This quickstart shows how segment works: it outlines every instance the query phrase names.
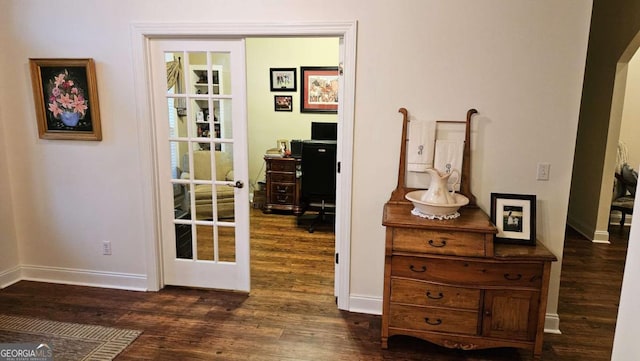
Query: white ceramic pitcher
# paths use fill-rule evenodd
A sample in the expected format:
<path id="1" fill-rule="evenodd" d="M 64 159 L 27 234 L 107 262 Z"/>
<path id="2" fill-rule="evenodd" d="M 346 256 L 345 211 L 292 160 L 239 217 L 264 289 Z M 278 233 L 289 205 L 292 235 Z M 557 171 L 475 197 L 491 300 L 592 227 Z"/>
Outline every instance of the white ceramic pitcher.
<path id="1" fill-rule="evenodd" d="M 424 202 L 435 204 L 456 204 L 455 189 L 449 190 L 448 181 L 452 174 L 456 173 L 456 181 L 454 184 L 458 183 L 460 178 L 458 171 L 454 169 L 449 173 L 442 173 L 433 168 L 426 169 L 426 171 L 430 176 L 430 185 L 427 191 L 423 195 L 420 199 Z"/>

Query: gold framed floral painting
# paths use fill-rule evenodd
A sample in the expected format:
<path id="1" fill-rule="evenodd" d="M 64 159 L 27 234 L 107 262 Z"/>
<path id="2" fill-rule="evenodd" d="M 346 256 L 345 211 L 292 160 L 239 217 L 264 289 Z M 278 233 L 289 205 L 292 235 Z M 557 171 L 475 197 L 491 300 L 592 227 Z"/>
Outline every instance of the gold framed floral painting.
<path id="1" fill-rule="evenodd" d="M 39 135 L 41 139 L 98 140 L 102 139 L 94 60 L 89 58 L 81 59 L 33 59 L 29 59 Z"/>

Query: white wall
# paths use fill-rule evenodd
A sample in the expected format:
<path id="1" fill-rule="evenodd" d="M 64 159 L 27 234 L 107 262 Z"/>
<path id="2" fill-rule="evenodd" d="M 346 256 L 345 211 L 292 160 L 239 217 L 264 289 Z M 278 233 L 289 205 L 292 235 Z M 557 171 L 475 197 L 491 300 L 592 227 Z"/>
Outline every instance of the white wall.
<path id="1" fill-rule="evenodd" d="M 145 275 L 144 240 L 149 226 L 140 223 L 149 206 L 140 200 L 143 181 L 140 176 L 131 44 L 129 26 L 133 22 L 270 22 L 358 20 L 357 70 L 356 83 L 352 233 L 351 293 L 379 301 L 383 287 L 384 230 L 381 224 L 383 206 L 395 186 L 400 145 L 401 117 L 397 110 L 403 106 L 420 119 L 463 119 L 468 109 L 475 106 L 480 114 L 474 119 L 472 185 L 480 206 L 489 213 L 490 192 L 535 193 L 538 197 L 538 236 L 557 256 L 561 256 L 591 8 L 591 1 L 578 2 L 491 0 L 432 1 L 332 0 L 321 2 L 285 2 L 281 7 L 255 0 L 241 2 L 219 1 L 182 1 L 178 8 L 171 0 L 127 2 L 126 12 L 119 2 L 58 0 L 54 3 L 31 0 L 11 0 L 0 5 L 8 20 L 3 24 L 13 55 L 0 63 L 4 84 L 12 84 L 11 94 L 0 99 L 8 149 L 20 150 L 21 156 L 8 158 L 13 190 L 15 222 L 22 264 L 52 268 L 85 269 L 134 280 Z M 47 141 L 38 140 L 27 63 L 28 57 L 92 57 L 96 60 L 104 139 L 100 142 Z M 560 261 L 553 266 L 548 312 L 556 313 L 559 284 Z M 65 8 L 65 36 L 52 36 L 51 18 Z M 551 179 L 545 182 L 535 181 L 536 163 L 551 162 Z M 105 239 L 113 241 L 113 256 L 100 256 L 100 242 Z"/>
<path id="2" fill-rule="evenodd" d="M 640 56 L 637 51 L 628 65 L 626 87 L 620 134 L 620 140 L 626 144 L 629 152 L 629 164 L 632 166 L 640 164 L 640 103 L 638 100 L 640 97 Z"/>
<path id="3" fill-rule="evenodd" d="M 300 113 L 301 85 L 300 66 L 337 66 L 339 61 L 339 45 L 338 38 L 249 38 L 246 42 L 247 77 L 248 120 L 249 156 L 249 174 L 251 183 L 264 180 L 265 173 L 263 156 L 267 149 L 276 147 L 277 139 L 310 139 L 310 127 L 312 121 L 335 122 L 337 118 L 336 114 Z M 270 92 L 269 68 L 296 68 L 298 85 L 296 92 Z M 293 110 L 289 112 L 274 112 L 274 95 L 293 95 Z"/>

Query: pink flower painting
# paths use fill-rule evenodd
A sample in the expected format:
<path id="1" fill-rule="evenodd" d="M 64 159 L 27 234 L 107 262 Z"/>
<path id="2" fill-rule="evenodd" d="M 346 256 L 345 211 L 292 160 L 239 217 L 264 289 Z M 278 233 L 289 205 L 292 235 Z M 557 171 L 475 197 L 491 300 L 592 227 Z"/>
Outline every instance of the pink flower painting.
<path id="1" fill-rule="evenodd" d="M 74 115 L 81 119 L 85 117 L 88 106 L 88 102 L 84 96 L 84 91 L 76 85 L 75 81 L 69 77 L 69 72 L 65 69 L 64 73 L 60 73 L 51 80 L 50 81 L 50 89 L 48 101 L 48 109 L 55 119 L 61 119 L 62 113 L 77 113 Z"/>

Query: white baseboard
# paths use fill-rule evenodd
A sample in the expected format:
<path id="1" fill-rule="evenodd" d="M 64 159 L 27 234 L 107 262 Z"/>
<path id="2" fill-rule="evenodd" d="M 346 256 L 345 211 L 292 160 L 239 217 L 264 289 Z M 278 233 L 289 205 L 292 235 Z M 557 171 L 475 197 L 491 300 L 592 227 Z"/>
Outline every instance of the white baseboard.
<path id="1" fill-rule="evenodd" d="M 561 332 L 559 328 L 560 319 L 558 314 L 547 313 L 545 317 L 545 321 L 544 330 L 545 333 L 557 334 L 561 334 Z"/>
<path id="2" fill-rule="evenodd" d="M 590 227 L 570 216 L 567 219 L 567 224 L 573 229 L 589 240 L 594 243 L 609 243 L 609 235 L 608 231 L 600 231 L 593 229 Z"/>
<path id="3" fill-rule="evenodd" d="M 381 297 L 375 297 L 360 295 L 351 294 L 349 298 L 349 312 L 363 313 L 367 314 L 378 315 L 382 315 L 382 310 L 383 302 Z"/>
<path id="4" fill-rule="evenodd" d="M 609 237 L 609 232 L 607 231 L 594 231 L 594 236 L 592 241 L 593 243 L 597 243 L 610 244 Z"/>
<path id="5" fill-rule="evenodd" d="M 21 280 L 21 270 L 20 266 L 16 266 L 0 273 L 0 289 L 7 287 Z"/>
<path id="6" fill-rule="evenodd" d="M 48 267 L 28 265 L 24 265 L 20 267 L 21 271 L 21 280 L 37 281 L 44 282 L 76 285 L 106 288 L 122 289 L 126 290 L 143 291 L 147 291 L 147 282 L 146 275 L 98 271 L 91 270 L 73 269 L 54 267 Z"/>

